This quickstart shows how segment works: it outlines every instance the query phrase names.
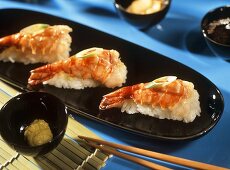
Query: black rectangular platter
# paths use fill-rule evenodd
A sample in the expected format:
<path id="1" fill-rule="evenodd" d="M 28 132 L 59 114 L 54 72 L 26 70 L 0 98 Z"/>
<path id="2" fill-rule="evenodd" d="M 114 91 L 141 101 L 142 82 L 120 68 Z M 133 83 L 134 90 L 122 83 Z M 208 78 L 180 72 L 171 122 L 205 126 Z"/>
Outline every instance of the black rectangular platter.
<path id="1" fill-rule="evenodd" d="M 71 34 L 72 40 L 71 50 L 71 55 L 76 53 L 84 49 L 92 47 L 99 47 L 107 49 L 114 49 L 120 52 L 121 59 L 127 67 L 128 71 L 127 80 L 124 86 L 131 85 L 143 82 L 148 82 L 156 78 L 167 75 L 174 75 L 180 78 L 194 83 L 195 87 L 200 95 L 201 111 L 201 116 L 196 118 L 192 123 L 185 123 L 177 121 L 167 120 L 162 120 L 139 114 L 130 115 L 125 113 L 121 113 L 119 109 L 113 109 L 104 111 L 100 111 L 98 107 L 103 95 L 104 95 L 116 89 L 110 89 L 103 87 L 91 88 L 87 88 L 83 90 L 65 89 L 61 89 L 51 86 L 42 86 L 35 90 L 49 92 L 50 93 L 60 98 L 65 103 L 69 110 L 73 112 L 102 123 L 126 130 L 133 133 L 150 137 L 155 139 L 176 140 L 182 140 L 195 138 L 207 133 L 211 129 L 213 128 L 220 118 L 224 107 L 223 98 L 218 88 L 204 76 L 190 68 L 178 62 L 147 49 L 116 37 L 75 22 L 47 14 L 34 11 L 30 11 L 21 9 L 1 9 L 0 14 L 1 23 L 0 30 L 0 37 L 15 33 L 24 27 L 37 23 L 46 23 L 52 25 L 62 24 L 70 26 L 73 30 Z M 19 64 L 21 63 L 0 62 L 0 79 L 14 86 L 25 92 L 32 90 L 26 85 L 30 70 L 39 66 L 42 64 L 29 65 Z"/>

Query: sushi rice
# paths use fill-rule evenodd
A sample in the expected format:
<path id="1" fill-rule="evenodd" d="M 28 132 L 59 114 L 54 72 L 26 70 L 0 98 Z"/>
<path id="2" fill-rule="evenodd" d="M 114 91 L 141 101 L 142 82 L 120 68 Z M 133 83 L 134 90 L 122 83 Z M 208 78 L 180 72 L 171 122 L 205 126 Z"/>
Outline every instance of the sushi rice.
<path id="1" fill-rule="evenodd" d="M 159 106 L 152 107 L 151 105 L 143 105 L 135 103 L 132 99 L 126 100 L 121 107 L 121 111 L 123 112 L 127 112 L 129 114 L 139 113 L 161 119 L 170 119 L 175 120 L 182 121 L 186 123 L 192 122 L 197 117 L 195 116 L 200 116 L 201 109 L 200 107 L 199 96 L 198 92 L 194 89 L 194 87 L 193 83 L 187 81 L 183 81 L 183 84 L 188 87 L 188 91 L 189 96 L 185 99 L 181 99 L 178 103 L 173 106 L 169 108 L 162 108 Z"/>

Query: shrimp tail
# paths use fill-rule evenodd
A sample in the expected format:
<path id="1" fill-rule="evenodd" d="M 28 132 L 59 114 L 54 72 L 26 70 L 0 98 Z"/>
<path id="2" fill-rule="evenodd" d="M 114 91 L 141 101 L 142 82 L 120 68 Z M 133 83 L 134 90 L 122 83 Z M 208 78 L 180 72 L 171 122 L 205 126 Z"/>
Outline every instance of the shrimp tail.
<path id="1" fill-rule="evenodd" d="M 60 62 L 62 62 L 60 61 L 58 62 L 57 62 L 53 64 L 48 64 L 44 66 L 40 67 L 30 71 L 31 74 L 28 80 L 28 83 L 31 85 L 37 85 L 54 77 L 56 73 L 57 74 L 60 70 L 61 72 L 60 66 L 61 66 Z"/>
<path id="2" fill-rule="evenodd" d="M 132 86 L 126 86 L 128 87 L 124 87 L 117 90 L 113 92 L 103 96 L 103 98 L 99 106 L 99 109 L 103 110 L 108 109 L 115 107 L 121 107 L 121 106 L 125 101 L 126 100 L 131 98 L 132 90 L 133 89 Z"/>
<path id="3" fill-rule="evenodd" d="M 17 34 L 13 34 L 8 36 L 6 36 L 2 38 L 0 38 L 0 50 L 4 49 L 10 46 L 18 46 L 20 39 L 21 36 L 18 32 Z"/>

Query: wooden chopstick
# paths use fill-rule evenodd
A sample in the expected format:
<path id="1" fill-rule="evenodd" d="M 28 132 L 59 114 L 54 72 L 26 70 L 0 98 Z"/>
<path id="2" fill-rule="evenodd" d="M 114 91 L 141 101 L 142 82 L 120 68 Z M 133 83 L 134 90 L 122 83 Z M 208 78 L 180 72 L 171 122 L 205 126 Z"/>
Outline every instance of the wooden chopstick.
<path id="1" fill-rule="evenodd" d="M 213 165 L 195 161 L 190 160 L 173 156 L 168 155 L 151 151 L 134 147 L 122 145 L 105 141 L 98 139 L 82 136 L 78 136 L 78 137 L 87 141 L 96 142 L 96 143 L 112 147 L 116 149 L 119 149 L 130 152 L 145 156 L 161 160 L 184 166 L 187 167 L 199 169 L 220 170 L 227 170 L 227 168 L 225 168 Z M 115 150 L 109 149 L 109 151 L 105 151 L 107 150 L 107 148 L 97 145 L 90 143 L 88 143 L 92 146 L 99 149 L 104 151 L 108 153 L 110 152 L 112 154 L 119 156 L 118 153 L 121 154 L 121 153 Z M 116 154 L 115 154 L 111 152 L 116 152 Z M 124 158 L 124 155 L 121 156 Z M 151 167 L 154 168 L 154 166 Z"/>
<path id="2" fill-rule="evenodd" d="M 152 169 L 167 170 L 171 170 L 171 169 L 154 163 L 148 161 L 132 156 L 119 152 L 118 151 L 106 148 L 100 145 L 98 145 L 91 143 L 87 143 L 91 146 L 107 153 L 112 154 L 125 159 L 128 160 L 132 161 L 139 164 Z"/>

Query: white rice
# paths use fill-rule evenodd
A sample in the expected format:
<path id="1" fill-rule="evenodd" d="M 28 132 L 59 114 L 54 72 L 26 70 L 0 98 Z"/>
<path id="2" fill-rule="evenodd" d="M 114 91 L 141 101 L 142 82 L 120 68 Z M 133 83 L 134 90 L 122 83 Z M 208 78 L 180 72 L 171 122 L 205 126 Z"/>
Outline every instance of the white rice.
<path id="1" fill-rule="evenodd" d="M 122 106 L 121 110 L 122 112 L 126 112 L 130 114 L 139 113 L 161 119 L 170 119 L 175 120 L 182 121 L 186 123 L 192 122 L 197 117 L 195 116 L 200 116 L 201 109 L 200 107 L 199 96 L 198 92 L 194 89 L 194 85 L 193 84 L 189 82 L 183 81 L 184 85 L 188 86 L 188 91 L 189 95 L 187 99 L 183 99 L 171 108 L 162 108 L 159 106 L 153 107 L 149 105 L 143 105 L 135 103 L 132 99 L 128 100 L 125 101 Z"/>
<path id="2" fill-rule="evenodd" d="M 63 60 L 68 58 L 69 57 L 69 53 L 71 50 L 70 45 L 72 41 L 71 36 L 68 34 L 73 30 L 69 27 L 64 25 L 58 25 L 56 26 L 52 26 L 56 28 L 56 33 L 60 33 L 60 36 L 56 39 L 51 39 L 53 38 L 48 39 L 44 48 L 45 49 L 30 49 L 33 47 L 24 47 L 24 49 L 16 48 L 15 46 L 9 47 L 3 50 L 0 54 L 0 60 L 6 62 L 10 61 L 10 62 L 14 63 L 15 62 L 20 62 L 25 64 L 44 63 L 52 63 L 59 60 Z M 38 41 L 37 43 L 40 43 L 39 42 L 39 38 L 35 40 Z M 34 41 L 34 39 L 30 41 Z M 30 44 L 30 42 L 27 43 Z"/>
<path id="3" fill-rule="evenodd" d="M 91 79 L 82 79 L 75 77 L 71 77 L 67 74 L 63 72 L 60 72 L 57 74 L 52 78 L 42 83 L 45 84 L 53 85 L 59 88 L 74 89 L 84 89 L 86 87 L 95 87 L 99 86 L 99 82 L 95 81 Z"/>
<path id="4" fill-rule="evenodd" d="M 92 79 L 84 79 L 70 76 L 62 71 L 62 72 L 57 73 L 54 77 L 48 80 L 43 82 L 43 84 L 46 84 L 53 85 L 59 88 L 76 89 L 83 89 L 87 87 L 96 87 L 101 85 L 101 83 Z M 120 70 L 115 68 L 113 72 L 111 73 L 109 77 L 104 84 L 106 87 L 113 88 L 117 86 L 122 86 L 123 82 L 124 84 L 126 80 L 127 70 L 124 64 L 123 63 L 123 68 L 121 69 Z"/>

